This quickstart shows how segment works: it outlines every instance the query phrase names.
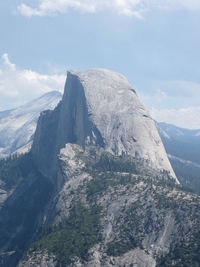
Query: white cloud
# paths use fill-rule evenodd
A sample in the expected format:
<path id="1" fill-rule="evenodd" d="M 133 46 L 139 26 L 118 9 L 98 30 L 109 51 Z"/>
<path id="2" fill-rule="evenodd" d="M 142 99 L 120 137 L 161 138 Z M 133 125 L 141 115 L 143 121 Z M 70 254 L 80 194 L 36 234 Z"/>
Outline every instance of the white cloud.
<path id="1" fill-rule="evenodd" d="M 13 71 L 17 70 L 16 69 L 15 64 L 14 64 L 10 61 L 7 53 L 6 53 L 2 55 L 3 67 L 8 70 Z"/>
<path id="2" fill-rule="evenodd" d="M 151 92 L 151 94 L 145 93 L 139 90 L 138 89 L 138 93 L 143 102 L 147 105 L 150 105 L 154 103 L 156 105 L 161 104 L 164 102 L 162 101 L 168 100 L 169 97 L 166 91 L 159 89 L 156 90 Z"/>
<path id="3" fill-rule="evenodd" d="M 18 11 L 23 15 L 28 17 L 37 16 L 42 16 L 55 14 L 60 13 L 64 13 L 70 8 L 84 12 L 87 12 L 92 13 L 96 11 L 96 1 L 84 0 L 40 0 L 40 2 L 38 6 L 34 8 L 30 6 L 23 3 L 18 6 Z"/>
<path id="4" fill-rule="evenodd" d="M 8 54 L 2 54 L 2 61 L 0 65 L 0 110 L 3 110 L 17 106 L 26 102 L 45 93 L 53 90 L 57 90 L 62 91 L 64 87 L 64 84 L 66 77 L 64 74 L 53 74 L 49 75 L 45 74 L 41 74 L 30 69 L 21 69 L 19 68 L 9 60 Z"/>
<path id="5" fill-rule="evenodd" d="M 200 106 L 198 107 L 192 107 L 177 109 L 157 109 L 153 108 L 151 111 L 152 117 L 156 120 L 160 122 L 166 122 L 184 128 L 196 129 L 200 129 Z"/>
<path id="6" fill-rule="evenodd" d="M 105 9 L 109 9 L 118 13 L 128 16 L 132 16 L 140 18 L 143 18 L 143 14 L 147 11 L 157 8 L 164 9 L 178 9 L 195 10 L 200 9 L 200 0 L 40 0 L 39 4 L 34 7 L 26 4 L 22 3 L 18 6 L 18 12 L 25 16 L 29 17 L 36 16 L 41 16 L 57 14 L 66 12 L 70 9 L 74 9 L 82 12 L 86 12 L 93 13 Z"/>

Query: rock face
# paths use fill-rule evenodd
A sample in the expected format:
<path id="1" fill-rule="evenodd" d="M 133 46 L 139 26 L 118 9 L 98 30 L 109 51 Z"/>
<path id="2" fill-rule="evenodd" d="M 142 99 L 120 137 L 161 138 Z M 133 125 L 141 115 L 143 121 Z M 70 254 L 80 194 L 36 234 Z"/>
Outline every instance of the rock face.
<path id="1" fill-rule="evenodd" d="M 37 123 L 37 121 L 41 111 L 48 109 L 54 109 L 60 100 L 62 96 L 60 92 L 54 91 L 44 95 L 39 98 L 32 101 L 18 108 L 8 111 L 0 112 L 0 157 L 6 157 L 15 152 L 22 153 L 26 152 L 30 149 L 32 142 Z"/>
<path id="2" fill-rule="evenodd" d="M 32 152 L 42 172 L 48 176 L 56 174 L 56 167 L 57 155 L 62 147 L 67 143 L 73 143 L 81 145 L 83 147 L 90 144 L 96 145 L 113 154 L 119 156 L 125 154 L 135 157 L 136 156 L 146 159 L 153 168 L 168 171 L 176 180 L 176 177 L 171 167 L 161 140 L 158 133 L 154 122 L 145 108 L 140 101 L 136 93 L 124 76 L 107 70 L 99 69 L 95 69 L 85 72 L 69 72 L 66 83 L 64 95 L 62 100 L 58 107 L 53 111 L 44 113 L 40 117 L 34 141 Z M 41 167 L 41 158 L 43 164 Z"/>

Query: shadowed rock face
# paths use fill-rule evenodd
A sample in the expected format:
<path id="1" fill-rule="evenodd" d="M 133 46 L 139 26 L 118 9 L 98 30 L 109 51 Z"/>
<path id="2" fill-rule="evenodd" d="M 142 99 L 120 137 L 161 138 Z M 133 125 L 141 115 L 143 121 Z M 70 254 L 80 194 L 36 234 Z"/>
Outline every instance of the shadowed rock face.
<path id="1" fill-rule="evenodd" d="M 141 103 L 137 95 L 125 77 L 121 75 L 107 70 L 98 69 L 94 69 L 86 72 L 69 72 L 67 79 L 63 98 L 57 108 L 53 111 L 44 112 L 40 117 L 38 124 L 32 149 L 33 154 L 36 162 L 43 174 L 52 178 L 56 173 L 57 167 L 57 156 L 66 143 L 72 143 L 80 145 L 83 147 L 88 144 L 93 144 L 103 148 L 114 155 L 121 155 L 126 154 L 134 157 L 138 156 L 147 160 L 152 167 L 168 171 L 176 180 L 176 177 L 171 167 L 161 140 L 155 126 L 154 122 L 145 108 Z"/>
<path id="2" fill-rule="evenodd" d="M 54 111 L 46 111 L 42 113 L 39 119 L 38 126 L 35 135 L 34 142 L 32 148 L 32 153 L 39 168 L 47 177 L 52 177 L 56 175 L 58 154 L 61 148 L 65 146 L 66 143 L 73 143 L 78 144 L 83 147 L 88 143 L 104 147 L 104 142 L 100 132 L 90 119 L 84 92 L 84 88 L 77 76 L 70 73 L 68 73 L 68 77 L 65 88 L 65 92 L 62 100 Z"/>
<path id="3" fill-rule="evenodd" d="M 40 97 L 24 105 L 9 111 L 0 112 L 0 158 L 9 156 L 11 154 L 15 153 L 22 154 L 26 152 L 30 149 L 32 143 L 35 130 L 37 125 L 37 121 L 40 114 L 43 110 L 51 109 L 50 110 L 54 109 L 62 97 L 61 93 L 56 91 L 51 92 L 47 93 Z"/>
<path id="4" fill-rule="evenodd" d="M 42 217 L 46 206 L 54 189 L 49 179 L 41 175 L 34 166 L 29 154 L 23 156 L 23 160 L 20 164 L 23 169 L 23 173 L 24 179 L 22 180 L 14 191 L 7 199 L 0 209 L 0 266 L 11 267 L 17 266 L 17 262 L 22 256 L 24 251 L 29 245 L 34 236 L 35 236 L 42 223 Z M 18 172 L 17 168 L 15 172 Z"/>

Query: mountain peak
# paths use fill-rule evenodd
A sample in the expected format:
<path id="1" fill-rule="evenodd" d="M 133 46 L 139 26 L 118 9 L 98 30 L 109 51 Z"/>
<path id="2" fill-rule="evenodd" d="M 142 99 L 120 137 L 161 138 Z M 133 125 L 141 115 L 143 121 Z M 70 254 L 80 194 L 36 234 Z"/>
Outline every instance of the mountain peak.
<path id="1" fill-rule="evenodd" d="M 104 69 L 94 69 L 84 72 L 68 72 L 63 99 L 57 108 L 52 112 L 42 115 L 39 121 L 35 137 L 33 148 L 33 152 L 37 161 L 41 156 L 45 158 L 47 166 L 44 169 L 48 172 L 44 175 L 51 175 L 53 165 L 56 169 L 56 157 L 52 158 L 53 154 L 58 155 L 61 149 L 68 143 L 73 143 L 84 147 L 88 145 L 93 145 L 100 147 L 113 154 L 119 156 L 125 154 L 135 157 L 140 157 L 148 161 L 151 166 L 157 169 L 166 171 L 177 180 L 166 154 L 165 150 L 153 120 L 146 109 L 140 101 L 137 95 L 128 81 L 123 75 Z M 54 151 L 50 151 L 50 145 L 51 145 Z M 50 144 L 47 140 L 52 140 Z"/>

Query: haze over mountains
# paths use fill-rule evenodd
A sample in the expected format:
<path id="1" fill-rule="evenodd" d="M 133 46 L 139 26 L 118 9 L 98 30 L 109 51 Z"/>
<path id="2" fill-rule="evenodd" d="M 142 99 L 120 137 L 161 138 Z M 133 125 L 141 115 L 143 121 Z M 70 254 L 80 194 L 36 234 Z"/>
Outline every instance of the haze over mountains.
<path id="1" fill-rule="evenodd" d="M 29 144 L 31 145 L 36 127 L 38 118 L 41 112 L 48 109 L 54 109 L 62 97 L 61 93 L 54 91 L 51 92 L 46 94 L 37 99 L 34 100 L 26 104 L 15 109 L 10 110 L 6 111 L 0 112 L 0 157 L 8 156 L 13 153 L 20 149 L 24 152 L 23 148 L 24 146 L 25 152 Z"/>
<path id="2" fill-rule="evenodd" d="M 163 141 L 167 149 L 167 153 L 171 155 L 181 159 L 189 162 L 190 161 L 192 162 L 200 165 L 200 129 L 198 130 L 192 130 L 180 128 L 166 123 L 158 123 L 158 129 L 162 138 Z"/>
<path id="3" fill-rule="evenodd" d="M 158 123 L 157 125 L 161 138 L 166 149 L 167 153 L 174 170 L 181 181 L 186 187 L 190 188 L 196 192 L 200 193 L 200 130 L 192 130 L 179 128 L 175 126 L 164 123 Z"/>
<path id="4" fill-rule="evenodd" d="M 183 189 L 176 176 L 169 161 L 154 121 L 140 101 L 136 93 L 125 77 L 120 74 L 111 71 L 100 69 L 95 69 L 85 72 L 69 72 L 63 97 L 55 109 L 42 112 L 38 120 L 37 127 L 30 152 L 22 156 L 5 159 L 0 162 L 0 172 L 1 186 L 7 195 L 3 200 L 0 210 L 0 263 L 2 267 L 11 267 L 48 266 L 53 267 L 80 266 L 85 267 L 100 266 L 137 266 L 141 267 L 186 266 L 198 266 L 200 245 L 200 219 L 199 215 L 200 197 Z"/>

